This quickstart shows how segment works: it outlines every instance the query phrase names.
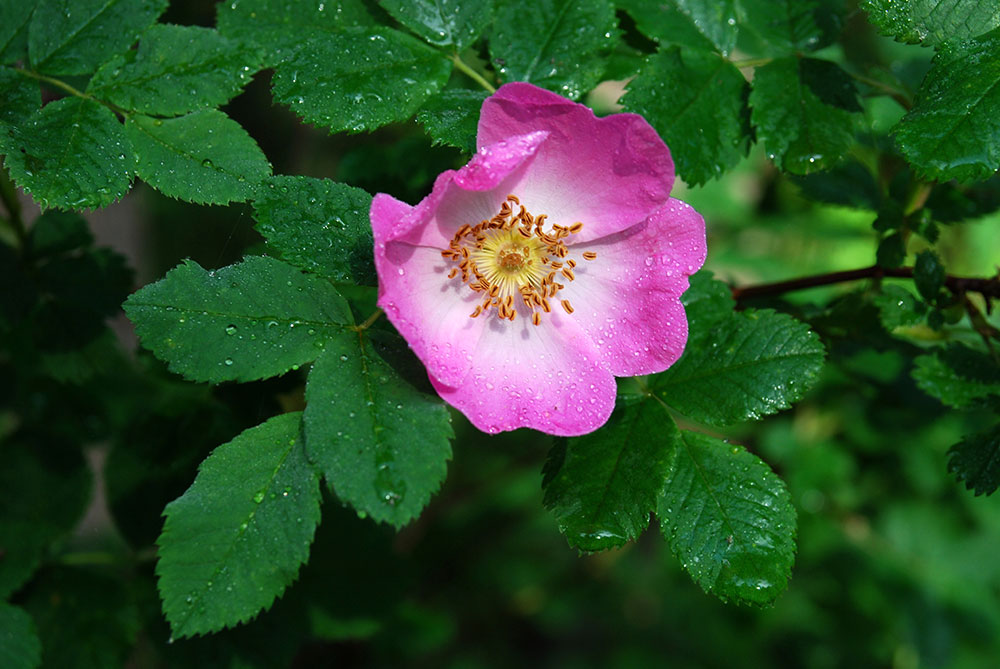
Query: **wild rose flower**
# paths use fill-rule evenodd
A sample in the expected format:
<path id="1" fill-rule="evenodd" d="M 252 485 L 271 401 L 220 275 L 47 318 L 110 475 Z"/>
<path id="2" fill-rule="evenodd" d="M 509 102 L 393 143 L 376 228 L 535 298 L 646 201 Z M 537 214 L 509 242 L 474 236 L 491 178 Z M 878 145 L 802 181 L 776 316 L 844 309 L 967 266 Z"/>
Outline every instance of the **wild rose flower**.
<path id="1" fill-rule="evenodd" d="M 670 197 L 675 171 L 668 148 L 642 116 L 621 113 L 599 119 L 586 107 L 524 82 L 502 86 L 482 107 L 477 136 L 478 152 L 463 169 L 441 173 L 425 200 L 413 207 L 382 193 L 375 196 L 371 209 L 380 306 L 426 367 L 432 384 L 442 398 L 464 413 L 477 428 L 491 433 L 525 427 L 567 437 L 592 431 L 607 422 L 616 396 L 615 376 L 634 376 L 664 371 L 680 357 L 687 339 L 687 320 L 679 298 L 688 286 L 688 276 L 701 267 L 706 255 L 704 220 L 690 206 Z"/>

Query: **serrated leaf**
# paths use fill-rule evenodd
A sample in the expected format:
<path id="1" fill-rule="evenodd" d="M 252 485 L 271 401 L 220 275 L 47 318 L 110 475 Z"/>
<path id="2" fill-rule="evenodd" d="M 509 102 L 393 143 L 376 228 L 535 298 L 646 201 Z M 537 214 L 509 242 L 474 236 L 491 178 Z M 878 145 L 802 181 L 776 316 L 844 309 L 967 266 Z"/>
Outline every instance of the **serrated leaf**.
<path id="1" fill-rule="evenodd" d="M 373 25 L 374 21 L 361 0 L 330 0 L 322 2 L 311 0 L 235 0 L 230 2 L 220 2 L 217 6 L 217 26 L 222 35 L 259 47 L 264 55 L 265 65 L 271 67 L 288 58 L 305 43 L 311 40 L 352 27 Z"/>
<path id="2" fill-rule="evenodd" d="M 747 83 L 736 67 L 714 52 L 675 48 L 648 57 L 638 76 L 630 82 L 623 100 L 626 110 L 639 113 L 649 121 L 670 147 L 679 175 L 689 184 L 703 184 L 737 164 L 749 147 L 749 119 L 746 105 Z"/>
<path id="3" fill-rule="evenodd" d="M 912 374 L 918 385 L 923 391 L 947 405 L 956 408 L 978 407 L 991 398 L 1000 398 L 1000 366 L 988 355 L 959 344 L 953 344 L 929 354 L 916 357 Z"/>
<path id="4" fill-rule="evenodd" d="M 949 449 L 948 471 L 956 475 L 957 480 L 965 483 L 967 489 L 974 490 L 975 495 L 985 494 L 990 496 L 1000 485 L 1000 424 L 990 430 L 966 436 L 962 441 Z"/>
<path id="5" fill-rule="evenodd" d="M 39 0 L 29 27 L 29 52 L 31 63 L 36 70 L 49 74 L 68 75 L 90 74 L 102 63 L 112 56 L 128 49 L 138 38 L 167 8 L 168 0 Z"/>
<path id="6" fill-rule="evenodd" d="M 431 44 L 439 46 L 452 46 L 457 50 L 461 50 L 470 45 L 477 39 L 491 18 L 492 2 L 464 2 L 450 3 L 437 0 L 379 0 L 379 4 L 395 19 Z"/>
<path id="7" fill-rule="evenodd" d="M 316 359 L 329 342 L 342 336 L 352 322 L 348 305 L 328 281 L 304 274 L 292 267 L 272 258 L 250 256 L 242 262 L 218 270 L 206 271 L 193 261 L 187 261 L 167 273 L 164 279 L 144 287 L 129 297 L 123 306 L 143 344 L 169 365 L 170 369 L 192 380 L 214 382 L 231 380 L 248 381 L 278 375 Z"/>
<path id="8" fill-rule="evenodd" d="M 727 57 L 735 46 L 738 33 L 736 1 L 731 0 L 620 0 L 615 4 L 628 13 L 636 23 L 636 27 L 648 38 L 667 45 L 672 44 L 698 49 L 714 49 Z"/>
<path id="9" fill-rule="evenodd" d="M 613 5 L 605 0 L 540 0 L 530 3 L 507 0 L 498 4 L 489 45 L 491 58 L 497 66 L 503 82 L 526 81 L 573 99 L 578 98 L 598 84 L 604 71 L 603 55 L 614 47 L 619 35 Z"/>
<path id="10" fill-rule="evenodd" d="M 705 270 L 700 270 L 690 277 L 689 287 L 682 296 L 681 300 L 689 323 L 689 343 L 709 335 L 715 323 L 730 318 L 736 304 L 732 296 L 732 290 L 727 284 L 714 278 L 712 272 Z"/>
<path id="11" fill-rule="evenodd" d="M 424 128 L 436 144 L 446 144 L 460 149 L 468 155 L 476 152 L 476 136 L 481 107 L 487 96 L 487 91 L 459 89 L 449 89 L 429 99 L 417 113 L 416 119 Z"/>
<path id="12" fill-rule="evenodd" d="M 267 239 L 269 247 L 275 249 L 285 261 L 299 268 L 339 282 L 372 285 L 376 284 L 373 256 L 373 240 L 369 215 L 372 196 L 363 190 L 329 180 L 298 176 L 273 176 L 260 186 L 253 204 L 257 231 Z"/>
<path id="13" fill-rule="evenodd" d="M 651 377 L 651 389 L 669 405 L 691 419 L 713 425 L 727 425 L 742 421 L 753 420 L 788 407 L 803 394 L 816 379 L 823 365 L 824 349 L 818 337 L 804 324 L 787 315 L 767 310 L 755 311 L 750 310 L 733 314 L 715 323 L 711 333 L 688 346 L 680 360 L 665 372 Z"/>
<path id="14" fill-rule="evenodd" d="M 544 504 L 555 516 L 560 528 L 570 545 L 584 551 L 598 551 L 620 546 L 636 538 L 647 526 L 677 450 L 679 433 L 664 409 L 652 400 L 622 407 L 604 428 L 581 437 L 557 441 L 545 465 Z"/>
<path id="15" fill-rule="evenodd" d="M 0 63 L 6 63 L 18 61 L 26 56 L 28 30 L 29 22 L 38 0 L 0 0 Z"/>
<path id="16" fill-rule="evenodd" d="M 917 254 L 914 266 L 914 282 L 921 296 L 927 301 L 932 303 L 936 300 L 944 285 L 946 276 L 945 269 L 936 253 L 929 249 Z"/>
<path id="17" fill-rule="evenodd" d="M 222 204 L 249 199 L 253 195 L 256 185 L 271 173 L 271 167 L 261 149 L 239 124 L 217 109 L 210 109 L 171 119 L 157 119 L 140 115 L 129 116 L 124 128 L 137 156 L 137 173 L 147 183 L 168 196 L 201 204 Z"/>
<path id="18" fill-rule="evenodd" d="M 824 32 L 818 21 L 817 11 L 821 8 L 819 0 L 739 0 L 739 6 L 742 12 L 739 23 L 741 47 L 756 55 L 767 56 L 785 56 L 794 52 L 813 51 L 824 44 Z"/>
<path id="19" fill-rule="evenodd" d="M 757 139 L 764 142 L 768 156 L 786 171 L 798 174 L 806 174 L 831 167 L 845 155 L 853 142 L 853 120 L 849 111 L 842 107 L 829 104 L 830 98 L 824 99 L 818 91 L 832 84 L 827 79 L 817 78 L 817 73 L 828 69 L 808 66 L 809 60 L 790 57 L 775 60 L 756 70 L 749 99 L 753 124 L 757 127 Z M 835 84 L 839 86 L 844 82 L 839 79 Z"/>
<path id="20" fill-rule="evenodd" d="M 22 124 L 41 108 L 41 93 L 39 83 L 11 69 L 0 67 L 0 91 L 4 92 L 0 98 L 0 154 L 5 153 L 4 147 L 16 128 Z"/>
<path id="21" fill-rule="evenodd" d="M 77 213 L 51 210 L 39 216 L 34 222 L 28 236 L 28 246 L 32 258 L 38 259 L 63 253 L 91 245 L 94 241 L 87 221 Z"/>
<path id="22" fill-rule="evenodd" d="M 795 551 L 796 515 L 784 483 L 758 458 L 742 448 L 703 434 L 681 430 L 678 451 L 658 502 L 657 510 L 662 532 L 683 566 L 704 590 L 723 599 L 760 605 L 771 604 L 787 586 Z"/>
<path id="23" fill-rule="evenodd" d="M 22 609 L 4 602 L 0 602 L 0 665 L 8 669 L 33 669 L 41 664 L 41 644 L 38 638 L 34 623 L 30 615 Z"/>
<path id="24" fill-rule="evenodd" d="M 180 115 L 201 108 L 221 105 L 237 94 L 249 81 L 258 68 L 259 60 L 256 54 L 239 43 L 221 36 L 214 30 L 202 27 L 159 24 L 152 27 L 141 38 L 137 49 L 115 57 L 101 66 L 89 83 L 87 92 L 102 100 L 110 102 L 123 109 L 149 114 L 168 116 Z"/>
<path id="25" fill-rule="evenodd" d="M 312 40 L 292 57 L 276 67 L 272 83 L 274 99 L 287 105 L 306 121 L 328 129 L 332 132 L 373 130 L 385 124 L 410 118 L 428 98 L 444 85 L 451 71 L 451 63 L 444 54 L 401 32 L 384 28 L 374 28 L 369 30 L 357 29 L 331 34 L 322 40 Z"/>
<path id="26" fill-rule="evenodd" d="M 963 40 L 980 35 L 1000 26 L 1000 6 L 994 3 L 977 0 L 863 0 L 861 6 L 868 14 L 871 21 L 883 35 L 891 36 L 900 41 L 911 43 L 939 44 L 943 42 Z"/>
<path id="27" fill-rule="evenodd" d="M 362 332 L 354 337 L 345 337 L 332 341 L 310 372 L 306 389 L 305 430 L 309 457 L 321 469 L 328 484 L 340 500 L 376 520 L 400 527 L 417 517 L 445 478 L 447 461 L 451 456 L 450 440 L 453 436 L 449 414 L 440 399 L 419 392 L 399 377 L 376 353 Z"/>
<path id="28" fill-rule="evenodd" d="M 882 292 L 872 300 L 878 308 L 881 321 L 888 331 L 896 328 L 915 325 L 923 320 L 926 315 L 926 305 L 907 290 L 899 286 L 884 286 Z"/>
<path id="29" fill-rule="evenodd" d="M 1000 166 L 1000 28 L 978 38 L 961 43 L 947 43 L 941 46 L 934 58 L 932 67 L 922 82 L 913 106 L 894 128 L 897 145 L 919 175 L 927 179 L 942 181 L 953 179 L 966 182 L 988 179 Z"/>
<path id="30" fill-rule="evenodd" d="M 6 165 L 13 179 L 42 206 L 72 209 L 99 208 L 117 201 L 129 190 L 133 179 L 135 161 L 130 144 L 121 125 L 110 110 L 91 100 L 77 97 L 68 97 L 47 104 L 22 123 L 7 142 L 8 151 Z"/>
<path id="31" fill-rule="evenodd" d="M 176 638 L 208 633 L 247 621 L 272 603 L 295 578 L 301 564 L 306 561 L 320 514 L 321 495 L 318 475 L 306 458 L 300 433 L 301 412 L 278 415 L 217 448 L 201 465 L 195 482 L 181 497 L 166 506 L 164 529 L 157 543 L 159 559 L 156 570 L 165 615 Z"/>

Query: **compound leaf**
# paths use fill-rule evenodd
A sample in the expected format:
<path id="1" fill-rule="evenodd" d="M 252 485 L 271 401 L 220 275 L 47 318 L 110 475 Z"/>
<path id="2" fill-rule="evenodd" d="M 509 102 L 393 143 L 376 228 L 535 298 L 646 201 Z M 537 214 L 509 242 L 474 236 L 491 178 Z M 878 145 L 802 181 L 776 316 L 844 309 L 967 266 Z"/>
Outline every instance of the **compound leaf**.
<path id="1" fill-rule="evenodd" d="M 253 203 L 256 228 L 267 240 L 269 247 L 275 249 L 285 261 L 301 269 L 341 282 L 375 285 L 376 281 L 372 252 L 373 240 L 369 215 L 372 197 L 364 190 L 328 180 L 301 176 L 273 176 L 262 184 Z"/>
<path id="2" fill-rule="evenodd" d="M 474 42 L 491 19 L 492 2 L 457 2 L 448 7 L 448 3 L 437 0 L 379 0 L 379 4 L 398 21 L 428 42 L 437 46 L 452 46 L 457 50 L 463 49 Z"/>
<path id="3" fill-rule="evenodd" d="M 35 69 L 48 74 L 69 75 L 91 74 L 102 63 L 112 56 L 128 49 L 139 37 L 167 8 L 168 0 L 39 0 L 30 24 L 28 41 L 30 60 Z"/>
<path id="4" fill-rule="evenodd" d="M 450 440 L 453 436 L 449 414 L 441 401 L 414 389 L 377 355 L 364 333 L 332 341 L 310 372 L 306 389 L 305 428 L 309 457 L 322 471 L 328 484 L 340 500 L 375 520 L 401 527 L 417 516 L 445 477 L 447 460 L 451 457 Z"/>
<path id="5" fill-rule="evenodd" d="M 123 306 L 144 345 L 169 364 L 171 370 L 197 381 L 217 382 L 229 380 L 248 381 L 278 375 L 315 359 L 329 342 L 343 335 L 352 321 L 348 305 L 328 281 L 304 274 L 289 265 L 271 258 L 251 256 L 240 263 L 209 272 L 190 260 L 171 270 L 161 281 L 147 285 L 128 298 Z"/>
<path id="6" fill-rule="evenodd" d="M 681 431 L 678 451 L 658 502 L 657 510 L 662 532 L 682 565 L 703 589 L 723 599 L 760 605 L 772 603 L 786 587 L 795 553 L 796 516 L 789 494 L 783 483 L 762 460 L 742 448 L 703 434 Z"/>
<path id="7" fill-rule="evenodd" d="M 276 68 L 272 83 L 275 100 L 287 105 L 307 122 L 326 128 L 332 132 L 372 130 L 391 122 L 409 119 L 428 98 L 443 86 L 451 71 L 451 63 L 444 54 L 399 31 L 383 28 L 355 29 L 331 34 L 320 40 L 314 40 Z"/>
<path id="8" fill-rule="evenodd" d="M 860 5 L 868 14 L 871 21 L 883 34 L 904 42 L 912 43 L 939 44 L 943 42 L 963 40 L 980 35 L 1000 26 L 1000 6 L 994 3 L 977 0 L 863 0 Z"/>
<path id="9" fill-rule="evenodd" d="M 487 96 L 486 91 L 481 91 L 462 89 L 450 89 L 430 98 L 416 115 L 417 120 L 432 138 L 434 144 L 446 144 L 460 149 L 467 154 L 475 153 L 477 128 L 481 107 Z"/>
<path id="10" fill-rule="evenodd" d="M 584 436 L 557 442 L 546 464 L 544 485 L 545 491 L 544 504 L 556 517 L 560 529 L 571 545 L 585 551 L 597 551 L 619 546 L 635 538 L 646 528 L 676 452 L 679 434 L 673 422 L 656 402 L 647 401 L 623 407 L 605 428 Z"/>
<path id="11" fill-rule="evenodd" d="M 785 314 L 763 310 L 734 313 L 713 324 L 710 332 L 689 343 L 682 357 L 673 367 L 651 378 L 652 391 L 669 405 L 692 419 L 714 425 L 725 425 L 758 418 L 788 407 L 815 381 L 823 365 L 824 349 L 818 337 L 804 324 Z"/>
<path id="12" fill-rule="evenodd" d="M 259 181 L 271 174 L 271 167 L 261 149 L 239 124 L 217 109 L 208 109 L 172 119 L 157 119 L 140 115 L 129 116 L 124 129 L 137 155 L 137 172 L 142 179 L 166 195 L 201 204 L 226 204 L 251 198 Z"/>
<path id="13" fill-rule="evenodd" d="M 241 44 L 223 37 L 214 30 L 202 27 L 159 24 L 152 27 L 142 36 L 137 49 L 114 57 L 99 69 L 88 85 L 88 93 L 124 109 L 149 114 L 171 116 L 183 114 L 201 108 L 221 105 L 237 94 L 249 81 L 258 68 L 258 57 Z"/>
<path id="14" fill-rule="evenodd" d="M 165 615 L 175 636 L 183 637 L 211 632 L 244 622 L 269 606 L 295 578 L 300 565 L 306 561 L 320 513 L 321 494 L 318 475 L 306 458 L 300 434 L 301 412 L 279 415 L 216 448 L 201 465 L 193 485 L 180 497 L 166 506 L 164 529 L 157 542 L 159 559 L 156 570 Z"/>
<path id="15" fill-rule="evenodd" d="M 113 112 L 92 100 L 78 97 L 67 97 L 47 104 L 26 119 L 6 142 L 8 147 L 6 164 L 13 179 L 42 206 L 72 209 L 99 208 L 115 202 L 129 190 L 134 176 L 134 158 L 131 145 Z"/>
<path id="16" fill-rule="evenodd" d="M 738 33 L 736 0 L 620 0 L 615 4 L 629 13 L 642 33 L 651 39 L 666 45 L 672 44 L 697 49 L 715 49 L 726 57 L 735 48 Z"/>

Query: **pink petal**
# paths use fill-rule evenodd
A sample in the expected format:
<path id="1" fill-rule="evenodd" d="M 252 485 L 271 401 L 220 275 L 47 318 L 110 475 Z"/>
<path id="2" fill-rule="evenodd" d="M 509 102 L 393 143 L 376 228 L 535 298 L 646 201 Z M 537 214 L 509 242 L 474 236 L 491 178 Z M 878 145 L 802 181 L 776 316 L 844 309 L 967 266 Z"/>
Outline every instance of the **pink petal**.
<path id="1" fill-rule="evenodd" d="M 687 320 L 679 298 L 688 286 L 688 277 L 702 266 L 706 257 L 705 225 L 702 217 L 688 205 L 676 199 L 672 199 L 645 222 L 620 233 L 586 244 L 573 246 L 571 256 L 577 259 L 576 276 L 559 294 L 570 300 L 575 310 L 572 316 L 598 347 L 601 358 L 615 376 L 634 376 L 664 371 L 680 357 L 687 340 Z M 595 260 L 579 260 L 582 251 L 593 251 L 598 255 Z"/>
<path id="2" fill-rule="evenodd" d="M 674 181 L 674 166 L 668 149 L 660 137 L 642 117 L 634 114 L 616 114 L 599 119 L 586 107 L 529 84 L 518 82 L 503 86 L 483 103 L 478 129 L 477 144 L 482 148 L 508 137 L 542 130 L 550 133 L 547 141 L 539 148 L 528 177 L 513 191 L 532 214 L 547 214 L 549 222 L 568 226 L 578 221 L 584 223 L 584 229 L 574 237 L 575 242 L 586 241 L 615 233 L 644 220 L 667 201 Z"/>
<path id="3" fill-rule="evenodd" d="M 528 427 L 556 435 L 573 436 L 593 431 L 606 422 L 614 406 L 616 386 L 613 376 L 602 363 L 596 349 L 571 316 L 554 313 L 547 314 L 541 325 L 535 327 L 528 318 L 519 317 L 513 322 L 491 317 L 479 340 L 471 370 L 460 385 L 450 386 L 431 373 L 430 380 L 441 397 L 461 411 L 478 429 L 491 433 Z"/>

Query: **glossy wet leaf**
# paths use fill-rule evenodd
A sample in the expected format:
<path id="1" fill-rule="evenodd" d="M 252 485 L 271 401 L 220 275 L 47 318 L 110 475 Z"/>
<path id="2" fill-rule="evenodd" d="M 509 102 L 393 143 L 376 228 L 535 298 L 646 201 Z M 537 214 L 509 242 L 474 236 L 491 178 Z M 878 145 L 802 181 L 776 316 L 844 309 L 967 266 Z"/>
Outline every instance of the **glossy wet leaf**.
<path id="1" fill-rule="evenodd" d="M 984 405 L 989 400 L 1000 400 L 1000 365 L 988 354 L 956 343 L 915 358 L 912 376 L 923 391 L 947 405 L 956 408 L 966 408 Z"/>
<path id="2" fill-rule="evenodd" d="M 0 68 L 0 90 L 4 94 L 0 98 L 0 153 L 4 152 L 2 148 L 15 129 L 22 124 L 34 113 L 41 108 L 41 93 L 39 83 L 9 68 Z"/>
<path id="3" fill-rule="evenodd" d="M 974 490 L 976 496 L 983 494 L 990 495 L 1000 486 L 1000 424 L 986 431 L 966 436 L 961 442 L 955 445 L 949 451 L 948 471 L 955 475 L 958 480 L 965 483 L 967 489 Z"/>
<path id="4" fill-rule="evenodd" d="M 373 130 L 385 124 L 410 118 L 426 100 L 443 86 L 451 71 L 451 63 L 444 54 L 401 32 L 385 28 L 355 29 L 330 35 L 321 40 L 314 40 L 276 68 L 272 83 L 274 99 L 288 106 L 305 121 L 333 132 Z"/>
<path id="5" fill-rule="evenodd" d="M 647 58 L 638 76 L 628 84 L 628 91 L 622 101 L 627 111 L 639 113 L 649 121 L 669 146 L 680 177 L 690 184 L 702 184 L 721 175 L 740 161 L 749 147 L 749 116 L 745 101 L 748 85 L 738 69 L 724 58 L 713 52 L 675 47 Z"/>
<path id="6" fill-rule="evenodd" d="M 89 74 L 111 56 L 126 51 L 139 37 L 167 8 L 168 0 L 39 0 L 29 27 L 29 51 L 31 64 L 36 69 L 47 74 L 70 75 Z"/>
<path id="7" fill-rule="evenodd" d="M 714 277 L 711 271 L 701 270 L 689 278 L 689 287 L 682 296 L 681 300 L 684 307 L 689 326 L 689 337 L 692 341 L 701 339 L 711 331 L 715 324 L 729 318 L 736 305 L 730 286 Z"/>
<path id="8" fill-rule="evenodd" d="M 796 515 L 785 485 L 764 462 L 744 449 L 704 434 L 681 431 L 678 451 L 658 502 L 657 513 L 663 534 L 684 568 L 703 589 L 726 601 L 765 605 L 774 601 L 786 588 L 795 555 Z"/>
<path id="9" fill-rule="evenodd" d="M 491 19 L 492 2 L 451 2 L 436 0 L 379 0 L 379 4 L 398 21 L 428 42 L 438 46 L 450 46 L 459 51 L 472 44 L 479 36 Z"/>
<path id="10" fill-rule="evenodd" d="M 351 322 L 349 307 L 329 281 L 301 273 L 298 269 L 272 258 L 250 256 L 242 262 L 217 270 L 207 271 L 191 260 L 172 269 L 162 280 L 146 286 L 129 297 L 123 306 L 144 345 L 169 364 L 170 369 L 192 380 L 214 382 L 230 380 L 247 381 L 278 375 L 316 359 L 331 341 L 343 336 Z"/>
<path id="11" fill-rule="evenodd" d="M 739 24 L 741 46 L 756 56 L 768 56 L 777 57 L 789 55 L 795 52 L 812 51 L 820 47 L 830 37 L 825 34 L 820 19 L 823 15 L 824 6 L 832 3 L 825 3 L 820 0 L 739 0 L 740 17 Z"/>
<path id="12" fill-rule="evenodd" d="M 899 286 L 889 285 L 883 287 L 882 292 L 873 299 L 874 303 L 878 307 L 881 320 L 884 326 L 889 330 L 896 328 L 915 325 L 923 320 L 927 312 L 926 304 L 920 300 L 909 291 Z"/>
<path id="13" fill-rule="evenodd" d="M 258 68 L 258 54 L 239 43 L 221 36 L 214 30 L 200 27 L 160 24 L 152 27 L 141 38 L 138 48 L 114 57 L 100 68 L 88 84 L 87 92 L 102 100 L 110 102 L 126 110 L 155 115 L 172 116 L 223 104 L 236 95 L 249 81 Z"/>
<path id="14" fill-rule="evenodd" d="M 0 602 L 0 665 L 8 669 L 33 669 L 39 666 L 41 661 L 41 645 L 31 616 L 23 609 L 5 602 Z"/>
<path id="15" fill-rule="evenodd" d="M 476 135 L 481 107 L 488 94 L 484 91 L 461 89 L 450 89 L 430 98 L 417 113 L 416 118 L 433 140 L 434 144 L 444 144 L 458 148 L 468 154 L 476 152 Z"/>
<path id="16" fill-rule="evenodd" d="M 9 148 L 6 163 L 12 178 L 42 206 L 70 209 L 99 208 L 115 202 L 128 192 L 134 176 L 135 162 L 131 145 L 114 113 L 94 101 L 76 97 L 67 97 L 47 104 L 25 120 L 6 143 Z"/>
<path id="17" fill-rule="evenodd" d="M 273 66 L 289 57 L 310 39 L 322 39 L 328 35 L 352 27 L 373 25 L 374 21 L 365 6 L 363 0 L 332 0 L 320 2 L 313 0 L 231 0 L 217 4 L 217 22 L 219 32 L 225 36 L 259 47 L 265 60 L 265 66 Z"/>
<path id="18" fill-rule="evenodd" d="M 871 22 L 884 34 L 909 43 L 939 44 L 946 41 L 959 41 L 978 36 L 1000 26 L 1000 4 L 979 0 L 862 0 L 860 7 L 866 11 Z"/>
<path id="19" fill-rule="evenodd" d="M 1000 167 L 1000 28 L 974 39 L 942 45 L 935 56 L 932 67 L 922 82 L 913 107 L 894 128 L 897 145 L 916 171 L 926 179 L 945 181 L 952 179 L 967 182 L 987 179 Z"/>
<path id="20" fill-rule="evenodd" d="M 627 11 L 636 23 L 637 28 L 649 38 L 666 45 L 672 44 L 698 49 L 715 49 L 725 56 L 735 48 L 738 33 L 737 16 L 737 4 L 735 0 L 626 0 L 615 3 L 618 7 Z"/>
<path id="21" fill-rule="evenodd" d="M 0 63 L 6 63 L 20 60 L 26 55 L 29 23 L 36 4 L 36 0 L 0 0 Z"/>
<path id="22" fill-rule="evenodd" d="M 272 172 L 266 157 L 256 143 L 239 124 L 217 109 L 209 109 L 176 118 L 160 119 L 139 115 L 130 116 L 124 126 L 137 158 L 137 173 L 145 181 L 165 195 L 200 204 L 226 204 L 247 199 L 253 195 L 256 185 Z"/>
<path id="23" fill-rule="evenodd" d="M 440 399 L 417 391 L 399 376 L 375 352 L 368 338 L 360 333 L 332 341 L 310 372 L 306 390 L 305 428 L 309 458 L 318 466 L 335 495 L 362 515 L 399 527 L 416 518 L 444 480 L 453 434 L 448 412 Z"/>
<path id="24" fill-rule="evenodd" d="M 851 112 L 858 103 L 850 104 L 851 96 L 842 92 L 846 76 L 835 65 L 809 66 L 810 59 L 780 58 L 756 69 L 749 100 L 753 125 L 757 127 L 757 140 L 763 141 L 767 155 L 786 171 L 798 174 L 805 174 L 829 168 L 845 156 L 853 141 L 853 120 Z M 833 70 L 840 73 L 834 78 L 828 76 Z"/>
<path id="25" fill-rule="evenodd" d="M 203 463 L 193 484 L 181 497 L 166 506 L 164 529 L 158 540 L 157 577 L 164 613 L 176 638 L 203 634 L 243 623 L 271 605 L 295 579 L 301 564 L 306 561 L 320 514 L 321 498 L 318 475 L 306 458 L 300 433 L 301 413 L 295 412 L 276 416 L 215 449 Z"/>
<path id="26" fill-rule="evenodd" d="M 277 251 L 285 261 L 301 269 L 341 282 L 375 285 L 376 281 L 373 259 L 373 241 L 369 216 L 372 197 L 363 190 L 329 180 L 300 176 L 274 176 L 260 185 L 253 203 L 257 231 L 267 239 L 269 247 Z"/>
<path id="27" fill-rule="evenodd" d="M 620 546 L 636 538 L 647 526 L 678 446 L 679 433 L 662 406 L 652 400 L 621 408 L 605 427 L 588 435 L 556 442 L 545 465 L 544 504 L 555 516 L 560 529 L 570 545 L 584 551 L 598 551 Z"/>
<path id="28" fill-rule="evenodd" d="M 666 371 L 651 378 L 650 384 L 654 393 L 670 406 L 693 420 L 714 425 L 724 425 L 756 419 L 788 407 L 815 382 L 824 360 L 824 348 L 818 337 L 804 324 L 787 315 L 768 310 L 754 311 L 750 310 L 733 314 L 713 324 L 711 330 L 690 341 L 681 359 Z"/>
<path id="29" fill-rule="evenodd" d="M 618 33 L 613 5 L 605 0 L 541 0 L 531 3 L 504 1 L 498 2 L 490 44 L 490 55 L 504 82 L 527 81 L 575 100 L 592 88 L 601 80 L 604 68 L 603 56 L 615 46 Z"/>

